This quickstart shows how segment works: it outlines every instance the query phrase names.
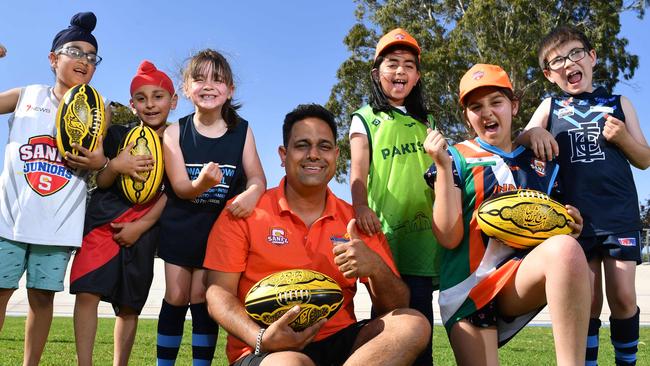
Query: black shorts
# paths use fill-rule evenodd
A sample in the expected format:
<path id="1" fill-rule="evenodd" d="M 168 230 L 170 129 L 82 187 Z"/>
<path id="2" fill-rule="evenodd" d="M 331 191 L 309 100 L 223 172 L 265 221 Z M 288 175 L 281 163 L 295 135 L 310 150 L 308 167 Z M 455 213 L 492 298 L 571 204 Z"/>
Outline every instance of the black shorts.
<path id="1" fill-rule="evenodd" d="M 588 261 L 597 258 L 609 257 L 624 261 L 634 261 L 638 264 L 641 264 L 640 231 L 634 231 L 593 237 L 581 238 L 578 240 L 584 251 Z"/>
<path id="2" fill-rule="evenodd" d="M 93 245 L 83 246 L 77 252 L 74 259 L 73 266 L 93 268 L 70 282 L 70 293 L 74 294 L 81 293 L 91 293 L 99 295 L 103 301 L 112 303 L 115 314 L 119 314 L 121 305 L 133 308 L 139 315 L 147 299 L 153 278 L 154 257 L 158 240 L 158 226 L 156 225 L 149 230 L 142 234 L 133 246 L 127 247 L 120 247 L 112 240 L 93 241 Z M 111 250 L 116 254 L 106 262 L 96 263 L 97 255 L 93 254 L 103 250 Z M 102 226 L 100 230 L 108 230 Z M 114 247 L 118 246 L 117 252 Z"/>
<path id="3" fill-rule="evenodd" d="M 349 326 L 326 338 L 310 344 L 304 349 L 301 352 L 309 356 L 314 363 L 319 366 L 336 366 L 341 365 L 348 359 L 352 352 L 352 348 L 360 331 L 370 320 L 363 320 Z M 232 366 L 259 366 L 264 358 L 270 353 L 263 353 L 258 356 L 251 354 L 241 358 L 233 363 Z"/>
<path id="4" fill-rule="evenodd" d="M 481 328 L 496 327 L 498 314 L 496 300 L 493 299 L 484 306 L 476 311 L 465 318 L 468 322 L 477 327 Z"/>

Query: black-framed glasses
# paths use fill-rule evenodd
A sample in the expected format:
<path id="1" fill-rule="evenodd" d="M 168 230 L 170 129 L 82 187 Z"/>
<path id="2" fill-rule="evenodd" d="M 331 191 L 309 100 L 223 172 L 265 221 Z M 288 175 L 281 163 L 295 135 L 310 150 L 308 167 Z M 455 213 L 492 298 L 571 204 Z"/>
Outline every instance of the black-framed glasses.
<path id="1" fill-rule="evenodd" d="M 68 46 L 70 47 L 65 47 L 60 49 L 55 52 L 57 54 L 64 54 L 72 58 L 76 59 L 80 59 L 84 57 L 89 64 L 96 66 L 100 64 L 103 58 L 94 53 L 87 53 L 82 50 L 78 48 L 73 46 Z"/>
<path id="2" fill-rule="evenodd" d="M 569 52 L 567 56 L 558 56 L 545 63 L 547 68 L 553 70 L 557 70 L 561 68 L 565 65 L 567 59 L 572 61 L 577 62 L 581 60 L 586 56 L 587 52 L 585 48 L 574 48 Z"/>

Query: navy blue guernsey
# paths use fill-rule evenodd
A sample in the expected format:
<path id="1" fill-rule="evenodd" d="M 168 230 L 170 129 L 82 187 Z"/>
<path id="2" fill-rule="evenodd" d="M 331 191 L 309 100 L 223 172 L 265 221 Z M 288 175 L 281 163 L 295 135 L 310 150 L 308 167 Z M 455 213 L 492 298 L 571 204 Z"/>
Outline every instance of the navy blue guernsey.
<path id="1" fill-rule="evenodd" d="M 603 87 L 597 89 L 592 93 L 583 93 L 579 95 L 552 99 L 547 128 L 557 141 L 559 149 L 560 176 L 563 182 L 565 202 L 579 208 L 584 221 L 581 237 L 591 237 L 640 230 L 641 226 L 639 212 L 637 193 L 629 162 L 623 152 L 614 144 L 607 141 L 602 134 L 607 114 L 625 122 L 625 117 L 621 105 L 619 95 L 609 95 Z"/>
<path id="2" fill-rule="evenodd" d="M 183 266 L 202 267 L 208 236 L 213 224 L 228 200 L 245 190 L 246 180 L 242 164 L 242 156 L 249 122 L 241 119 L 234 128 L 228 130 L 223 136 L 216 138 L 205 137 L 196 130 L 193 121 L 194 114 L 179 119 L 179 143 L 183 156 L 187 173 L 191 181 L 197 179 L 203 166 L 209 162 L 218 163 L 223 174 L 222 181 L 193 200 L 185 200 L 176 196 L 172 186 L 167 183 L 168 201 L 160 219 L 160 235 L 159 256 L 167 262 Z"/>

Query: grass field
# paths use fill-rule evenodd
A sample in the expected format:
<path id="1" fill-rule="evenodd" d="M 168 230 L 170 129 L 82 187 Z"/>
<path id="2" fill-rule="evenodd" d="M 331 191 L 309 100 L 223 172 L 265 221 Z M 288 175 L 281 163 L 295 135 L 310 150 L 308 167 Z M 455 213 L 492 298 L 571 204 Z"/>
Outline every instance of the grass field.
<path id="1" fill-rule="evenodd" d="M 555 362 L 551 327 L 527 327 L 500 351 L 501 365 L 553 365 Z M 72 318 L 59 317 L 54 319 L 51 331 L 41 364 L 54 366 L 67 365 L 71 366 L 76 363 Z M 24 317 L 7 317 L 0 335 L 0 365 L 20 365 L 22 361 L 23 347 Z M 130 364 L 135 365 L 155 365 L 156 320 L 140 320 L 138 332 Z M 99 322 L 95 348 L 94 359 L 96 365 L 112 365 L 112 334 L 114 319 L 101 318 Z M 434 359 L 437 366 L 455 365 L 454 359 L 443 328 L 438 325 L 434 331 Z M 601 345 L 599 357 L 602 365 L 613 364 L 613 350 L 609 340 L 609 328 L 603 328 L 600 333 Z M 650 365 L 650 352 L 648 352 L 648 340 L 650 340 L 650 328 L 644 327 L 641 331 L 637 365 Z M 177 365 L 191 365 L 190 324 L 188 320 Z M 227 365 L 224 353 L 225 336 L 222 332 L 219 338 L 217 351 L 213 365 Z"/>

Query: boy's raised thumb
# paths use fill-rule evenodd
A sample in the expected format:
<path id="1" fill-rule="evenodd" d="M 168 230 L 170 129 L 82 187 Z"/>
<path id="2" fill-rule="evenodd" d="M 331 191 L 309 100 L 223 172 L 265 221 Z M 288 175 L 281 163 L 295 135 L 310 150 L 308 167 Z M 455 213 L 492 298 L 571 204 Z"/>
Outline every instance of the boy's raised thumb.
<path id="1" fill-rule="evenodd" d="M 347 231 L 350 237 L 350 240 L 356 239 L 360 239 L 360 237 L 356 224 L 356 219 L 352 218 L 349 222 L 347 226 Z"/>

